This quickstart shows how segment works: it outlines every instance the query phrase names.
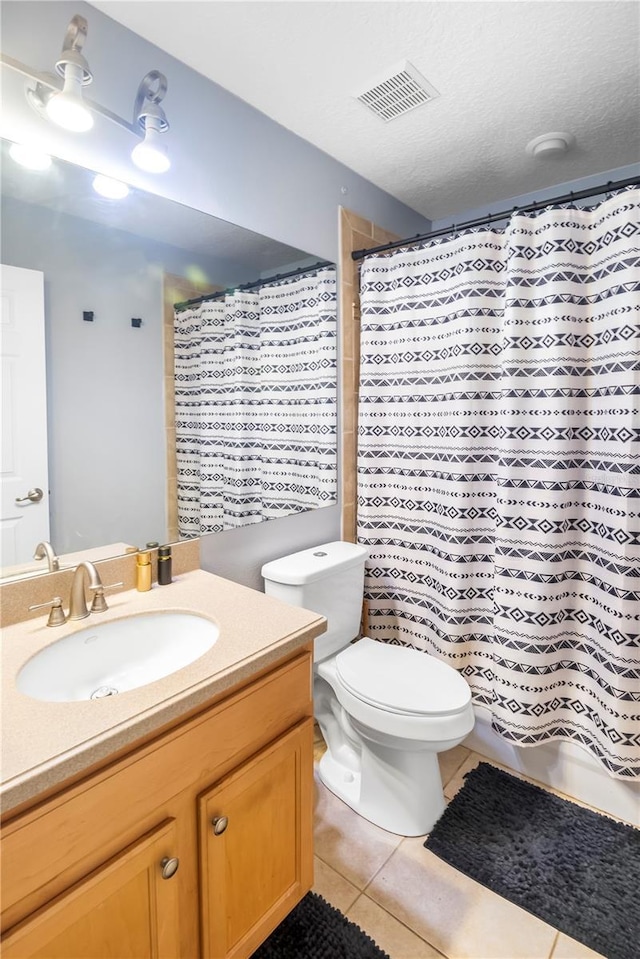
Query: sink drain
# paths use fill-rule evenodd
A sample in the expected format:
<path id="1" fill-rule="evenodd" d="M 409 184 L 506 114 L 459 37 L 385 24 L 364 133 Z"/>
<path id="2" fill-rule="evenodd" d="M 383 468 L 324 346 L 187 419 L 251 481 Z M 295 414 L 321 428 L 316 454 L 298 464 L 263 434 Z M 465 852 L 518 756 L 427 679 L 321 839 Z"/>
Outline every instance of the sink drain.
<path id="1" fill-rule="evenodd" d="M 102 698 L 109 696 L 117 695 L 119 691 L 115 687 L 109 686 L 103 686 L 99 687 L 91 693 L 90 698 L 91 700 Z"/>

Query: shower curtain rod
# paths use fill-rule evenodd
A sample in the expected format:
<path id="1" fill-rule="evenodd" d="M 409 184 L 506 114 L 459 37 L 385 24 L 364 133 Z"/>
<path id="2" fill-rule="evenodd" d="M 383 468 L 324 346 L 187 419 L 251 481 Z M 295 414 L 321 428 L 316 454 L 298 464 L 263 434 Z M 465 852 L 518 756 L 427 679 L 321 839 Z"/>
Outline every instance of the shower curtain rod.
<path id="1" fill-rule="evenodd" d="M 371 248 L 352 252 L 352 260 L 359 261 L 369 255 L 390 250 L 413 245 L 438 237 L 505 219 L 517 212 L 522 213 L 533 212 L 538 209 L 553 204 L 567 203 L 640 183 L 640 175 L 617 181 L 610 181 L 597 187 L 569 193 L 558 197 L 537 201 L 520 207 L 516 206 L 508 210 L 464 222 L 423 234 L 418 234 L 414 237 L 391 242 Z"/>
<path id="2" fill-rule="evenodd" d="M 307 267 L 301 267 L 293 270 L 241 285 L 198 297 L 174 304 L 174 310 L 180 311 L 203 302 L 213 300 L 237 292 L 250 290 L 256 288 L 289 278 L 300 276 L 334 264 L 330 261 L 319 261 Z"/>

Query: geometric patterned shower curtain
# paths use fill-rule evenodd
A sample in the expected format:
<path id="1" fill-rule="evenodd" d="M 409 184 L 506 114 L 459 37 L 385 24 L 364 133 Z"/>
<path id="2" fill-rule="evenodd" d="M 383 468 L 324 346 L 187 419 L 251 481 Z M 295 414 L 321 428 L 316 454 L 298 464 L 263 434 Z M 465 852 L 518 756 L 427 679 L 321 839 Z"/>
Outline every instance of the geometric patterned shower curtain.
<path id="1" fill-rule="evenodd" d="M 259 288 L 260 336 L 260 419 L 261 519 L 269 519 L 332 504 L 336 501 L 337 421 L 337 326 L 336 269 L 332 267 Z"/>
<path id="2" fill-rule="evenodd" d="M 238 291 L 175 312 L 174 340 L 175 356 L 174 384 L 177 458 L 178 522 L 181 537 L 196 536 L 255 523 L 335 502 L 336 488 L 336 276 L 334 268 L 325 268 L 289 281 L 278 281 L 255 291 Z"/>
<path id="3" fill-rule="evenodd" d="M 554 207 L 532 215 L 514 215 L 504 231 L 478 230 L 422 247 L 364 259 L 361 277 L 361 368 L 358 477 L 358 539 L 369 548 L 366 582 L 371 636 L 423 649 L 457 667 L 469 682 L 476 702 L 489 709 L 495 731 L 516 745 L 527 746 L 554 739 L 569 739 L 592 752 L 613 777 L 640 777 L 640 191 L 621 192 L 590 210 Z"/>

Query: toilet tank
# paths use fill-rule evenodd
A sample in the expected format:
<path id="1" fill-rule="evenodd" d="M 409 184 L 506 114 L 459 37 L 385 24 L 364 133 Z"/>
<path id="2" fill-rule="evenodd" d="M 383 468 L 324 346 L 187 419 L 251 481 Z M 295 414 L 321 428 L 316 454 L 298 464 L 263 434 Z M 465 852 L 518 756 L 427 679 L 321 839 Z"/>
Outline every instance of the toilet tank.
<path id="1" fill-rule="evenodd" d="M 363 593 L 364 569 L 367 550 L 358 544 L 336 541 L 292 554 L 263 565 L 261 572 L 265 582 L 265 593 L 295 606 L 303 607 L 327 617 L 327 631 L 314 640 L 314 661 L 325 659 L 347 645 L 359 634 Z"/>

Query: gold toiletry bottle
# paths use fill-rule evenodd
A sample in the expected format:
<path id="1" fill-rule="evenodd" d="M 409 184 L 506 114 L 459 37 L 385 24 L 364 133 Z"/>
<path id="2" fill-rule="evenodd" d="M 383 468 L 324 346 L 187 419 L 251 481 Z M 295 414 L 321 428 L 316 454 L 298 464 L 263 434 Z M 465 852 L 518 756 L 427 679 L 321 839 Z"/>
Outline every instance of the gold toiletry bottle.
<path id="1" fill-rule="evenodd" d="M 136 576 L 136 587 L 138 591 L 147 591 L 151 589 L 151 580 L 152 570 L 149 551 L 145 550 L 140 550 L 137 555 Z"/>

